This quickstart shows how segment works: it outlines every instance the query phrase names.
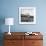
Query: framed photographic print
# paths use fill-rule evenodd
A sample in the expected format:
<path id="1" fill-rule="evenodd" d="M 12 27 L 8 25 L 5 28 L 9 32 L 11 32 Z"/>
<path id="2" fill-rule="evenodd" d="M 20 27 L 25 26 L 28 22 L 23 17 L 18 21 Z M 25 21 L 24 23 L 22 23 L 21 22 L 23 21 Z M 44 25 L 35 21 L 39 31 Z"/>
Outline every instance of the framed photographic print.
<path id="1" fill-rule="evenodd" d="M 36 24 L 36 7 L 19 7 L 19 24 Z"/>

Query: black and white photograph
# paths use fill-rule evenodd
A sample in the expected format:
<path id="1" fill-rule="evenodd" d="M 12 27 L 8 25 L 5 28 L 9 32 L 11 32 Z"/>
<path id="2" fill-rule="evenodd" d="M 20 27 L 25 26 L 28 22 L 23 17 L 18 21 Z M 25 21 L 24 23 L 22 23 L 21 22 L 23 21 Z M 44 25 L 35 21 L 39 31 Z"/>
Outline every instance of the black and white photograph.
<path id="1" fill-rule="evenodd" d="M 19 24 L 36 24 L 36 8 L 34 7 L 19 7 Z"/>

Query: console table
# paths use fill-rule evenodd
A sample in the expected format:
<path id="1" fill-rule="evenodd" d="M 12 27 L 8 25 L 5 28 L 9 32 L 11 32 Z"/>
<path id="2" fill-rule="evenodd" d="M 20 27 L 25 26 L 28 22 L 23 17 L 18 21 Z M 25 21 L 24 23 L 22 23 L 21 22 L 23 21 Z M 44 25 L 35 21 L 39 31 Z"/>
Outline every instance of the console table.
<path id="1" fill-rule="evenodd" d="M 43 46 L 43 35 L 39 32 L 34 32 L 32 33 L 37 33 L 39 35 L 28 35 L 24 34 L 27 32 L 11 32 L 11 35 L 8 35 L 6 31 L 4 34 L 4 46 Z"/>

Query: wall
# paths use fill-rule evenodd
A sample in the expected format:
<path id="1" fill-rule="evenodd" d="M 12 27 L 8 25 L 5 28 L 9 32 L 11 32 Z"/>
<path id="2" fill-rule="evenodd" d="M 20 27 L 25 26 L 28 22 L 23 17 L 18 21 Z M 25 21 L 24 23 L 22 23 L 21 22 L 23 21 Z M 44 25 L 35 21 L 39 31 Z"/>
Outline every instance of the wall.
<path id="1" fill-rule="evenodd" d="M 1 21 L 3 18 L 3 20 L 7 17 L 13 17 L 15 19 L 15 23 L 14 26 L 11 26 L 11 31 L 14 32 L 14 31 L 17 32 L 25 32 L 29 31 L 29 32 L 33 31 L 37 31 L 38 33 L 38 31 L 42 32 L 46 32 L 46 0 L 0 0 L 0 15 Z M 20 25 L 19 22 L 19 13 L 18 15 L 19 11 L 18 13 L 19 7 L 36 7 L 36 17 L 37 15 L 36 21 L 37 21 L 35 25 L 30 25 L 32 24 L 28 25 L 30 24 L 26 25 Z M 1 23 L 0 26 L 0 32 L 8 32 L 8 26 L 3 23 Z M 2 20 L 2 22 L 3 22 L 3 21 Z"/>
<path id="2" fill-rule="evenodd" d="M 27 31 L 31 31 L 29 32 L 33 31 L 37 31 L 44 32 L 46 31 L 46 25 L 45 27 L 46 23 L 46 20 L 45 22 L 46 18 L 46 1 L 44 0 L 45 1 L 41 0 L 43 1 L 39 0 L 1 0 L 1 13 L 0 17 L 3 17 L 1 18 L 6 17 L 13 17 L 15 19 L 15 23 L 14 26 L 11 27 L 11 31 L 14 31 L 12 32 L 17 31 L 23 31 L 21 32 L 25 31 L 23 32 Z M 30 25 L 32 24 L 28 25 L 30 24 L 26 25 L 20 25 L 19 22 L 19 13 L 18 15 L 19 11 L 18 13 L 19 7 L 25 7 L 23 6 L 28 7 L 36 7 L 36 17 L 37 15 L 36 21 L 37 21 L 35 25 Z M 3 24 L 1 27 L 2 32 L 8 31 L 8 26 L 7 26 Z"/>

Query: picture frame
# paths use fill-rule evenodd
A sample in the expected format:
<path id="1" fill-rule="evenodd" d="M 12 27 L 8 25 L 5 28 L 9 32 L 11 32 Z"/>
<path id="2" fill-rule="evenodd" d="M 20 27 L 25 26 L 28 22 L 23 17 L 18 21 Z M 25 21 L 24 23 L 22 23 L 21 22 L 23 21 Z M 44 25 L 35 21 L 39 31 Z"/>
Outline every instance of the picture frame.
<path id="1" fill-rule="evenodd" d="M 36 7 L 19 7 L 19 24 L 36 24 Z"/>

